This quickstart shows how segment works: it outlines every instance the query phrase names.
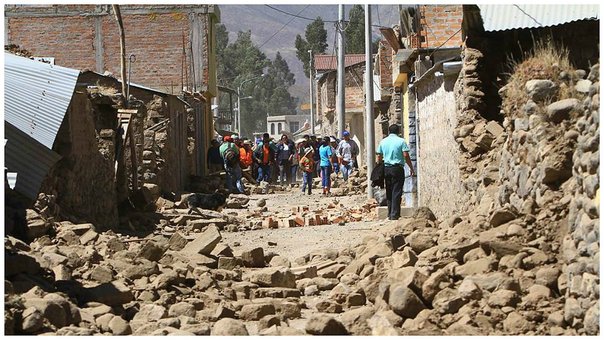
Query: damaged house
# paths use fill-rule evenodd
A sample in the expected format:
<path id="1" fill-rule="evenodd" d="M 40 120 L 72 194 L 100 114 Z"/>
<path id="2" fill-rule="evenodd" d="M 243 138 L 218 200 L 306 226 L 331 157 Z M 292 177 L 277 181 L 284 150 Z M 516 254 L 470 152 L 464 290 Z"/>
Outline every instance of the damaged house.
<path id="1" fill-rule="evenodd" d="M 141 86 L 130 85 L 130 93 L 133 99 L 129 109 L 120 109 L 124 99 L 119 92 L 121 85 L 117 79 L 88 71 L 82 72 L 5 53 L 5 97 L 6 171 L 18 173 L 14 189 L 29 205 L 43 201 L 50 205 L 49 216 L 57 215 L 75 222 L 86 221 L 105 228 L 114 227 L 119 224 L 118 204 L 138 195 L 145 204 L 154 202 L 162 193 L 182 193 L 192 171 L 187 148 L 187 112 L 191 110 L 190 105 L 175 96 Z M 42 226 L 38 231 L 29 231 L 28 238 L 45 234 Z M 12 219 L 8 211 L 7 220 Z"/>
<path id="2" fill-rule="evenodd" d="M 217 95 L 215 26 L 220 20 L 220 11 L 217 5 L 197 4 L 193 5 L 120 5 L 126 43 L 126 56 L 129 81 L 165 94 L 178 95 L 190 104 L 191 108 L 187 113 L 187 146 L 190 156 L 191 174 L 202 176 L 207 174 L 206 152 L 214 135 L 214 123 L 210 104 Z M 111 5 L 5 5 L 5 43 L 19 46 L 31 52 L 32 56 L 51 61 L 55 64 L 80 70 L 91 70 L 103 75 L 107 72 L 116 76 L 120 74 L 120 48 L 118 28 Z"/>

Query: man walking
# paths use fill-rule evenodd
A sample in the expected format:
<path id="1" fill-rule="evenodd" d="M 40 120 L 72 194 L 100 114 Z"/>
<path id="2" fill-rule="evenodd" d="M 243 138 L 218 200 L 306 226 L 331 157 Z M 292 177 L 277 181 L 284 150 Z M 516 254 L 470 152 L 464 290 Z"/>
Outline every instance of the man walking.
<path id="1" fill-rule="evenodd" d="M 271 166 L 274 162 L 275 156 L 275 149 L 274 145 L 270 142 L 270 136 L 268 133 L 264 133 L 262 142 L 259 142 L 253 155 L 255 160 L 259 166 L 258 171 L 258 175 L 257 182 L 265 181 L 268 182 L 270 178 L 270 170 Z"/>
<path id="2" fill-rule="evenodd" d="M 350 137 L 350 133 L 346 130 L 342 133 L 343 138 L 338 145 L 336 152 L 340 166 L 344 181 L 347 181 L 348 177 L 353 166 L 353 162 L 359 152 L 358 145 Z"/>
<path id="3" fill-rule="evenodd" d="M 224 143 L 219 147 L 220 154 L 224 161 L 226 173 L 226 187 L 230 192 L 245 193 L 245 189 L 241 180 L 242 174 L 240 164 L 239 150 L 231 136 L 226 136 L 224 139 Z"/>
<path id="4" fill-rule="evenodd" d="M 389 136 L 383 139 L 380 143 L 377 150 L 378 158 L 378 163 L 383 161 L 385 166 L 384 171 L 389 220 L 397 220 L 400 216 L 402 194 L 405 175 L 404 172 L 404 161 L 409 167 L 411 176 L 415 176 L 415 172 L 413 168 L 409 154 L 409 148 L 405 140 L 398 136 L 400 129 L 399 125 L 394 124 L 389 127 Z"/>
<path id="5" fill-rule="evenodd" d="M 293 157 L 295 153 L 295 147 L 286 134 L 283 134 L 277 146 L 276 160 L 279 167 L 279 172 L 280 184 L 282 185 L 291 184 L 291 168 Z"/>

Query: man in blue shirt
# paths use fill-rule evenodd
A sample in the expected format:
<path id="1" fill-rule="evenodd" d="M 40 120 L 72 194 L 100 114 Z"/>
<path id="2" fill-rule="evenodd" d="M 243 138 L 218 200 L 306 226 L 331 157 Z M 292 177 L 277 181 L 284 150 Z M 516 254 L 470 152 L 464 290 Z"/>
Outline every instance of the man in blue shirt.
<path id="1" fill-rule="evenodd" d="M 397 135 L 400 133 L 400 127 L 396 124 L 389 126 L 389 136 L 383 139 L 380 143 L 377 150 L 378 158 L 378 162 L 384 161 L 384 174 L 386 189 L 389 220 L 397 220 L 400 216 L 401 201 L 402 197 L 404 180 L 405 176 L 404 171 L 404 161 L 409 167 L 411 176 L 415 176 L 415 172 L 413 168 L 409 154 L 409 148 L 405 140 Z"/>

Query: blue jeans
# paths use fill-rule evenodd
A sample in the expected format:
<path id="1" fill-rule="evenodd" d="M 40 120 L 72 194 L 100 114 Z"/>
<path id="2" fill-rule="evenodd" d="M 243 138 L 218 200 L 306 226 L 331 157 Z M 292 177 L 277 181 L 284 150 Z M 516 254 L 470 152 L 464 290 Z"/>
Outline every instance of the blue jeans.
<path id="1" fill-rule="evenodd" d="M 333 163 L 332 164 L 334 171 L 334 173 L 338 174 L 339 172 L 339 163 L 335 162 Z"/>
<path id="2" fill-rule="evenodd" d="M 304 193 L 307 186 L 308 184 L 308 192 L 309 196 L 311 194 L 312 184 L 313 172 L 303 172 L 303 176 L 302 193 Z"/>
<path id="3" fill-rule="evenodd" d="M 228 190 L 232 192 L 236 190 L 240 193 L 245 193 L 245 189 L 242 180 L 242 172 L 240 167 L 237 162 L 233 167 L 225 166 L 226 172 L 226 186 Z"/>
<path id="4" fill-rule="evenodd" d="M 330 178 L 331 170 L 331 166 L 321 166 L 322 187 L 325 188 L 330 188 L 331 182 Z"/>
<path id="5" fill-rule="evenodd" d="M 261 182 L 262 181 L 268 182 L 270 177 L 270 168 L 271 168 L 270 164 L 262 165 L 261 163 L 258 168 L 258 175 L 257 182 Z"/>
<path id="6" fill-rule="evenodd" d="M 291 183 L 295 183 L 297 182 L 297 178 L 298 164 L 292 164 L 291 167 Z"/>
<path id="7" fill-rule="evenodd" d="M 342 163 L 341 168 L 340 167 L 343 176 L 343 180 L 346 181 L 348 181 L 347 180 L 352 168 L 351 163 L 350 163 L 346 165 L 343 165 Z"/>

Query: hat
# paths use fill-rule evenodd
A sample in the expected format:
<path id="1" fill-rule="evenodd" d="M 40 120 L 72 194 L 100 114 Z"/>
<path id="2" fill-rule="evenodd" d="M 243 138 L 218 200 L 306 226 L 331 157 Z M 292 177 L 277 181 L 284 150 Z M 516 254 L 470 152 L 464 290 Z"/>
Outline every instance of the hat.
<path id="1" fill-rule="evenodd" d="M 243 143 L 245 145 L 251 145 L 251 142 L 248 140 L 244 140 Z"/>
<path id="2" fill-rule="evenodd" d="M 315 150 L 311 147 L 308 148 L 307 147 L 304 153 L 304 156 L 306 156 L 310 153 L 314 151 Z"/>
<path id="3" fill-rule="evenodd" d="M 346 130 L 344 130 L 342 134 L 344 136 L 348 136 L 351 134 Z"/>
<path id="4" fill-rule="evenodd" d="M 239 139 L 239 136 L 236 134 L 235 134 L 231 136 L 233 140 L 234 139 Z"/>
<path id="5" fill-rule="evenodd" d="M 330 142 L 336 142 L 336 139 L 334 137 L 330 137 Z"/>

